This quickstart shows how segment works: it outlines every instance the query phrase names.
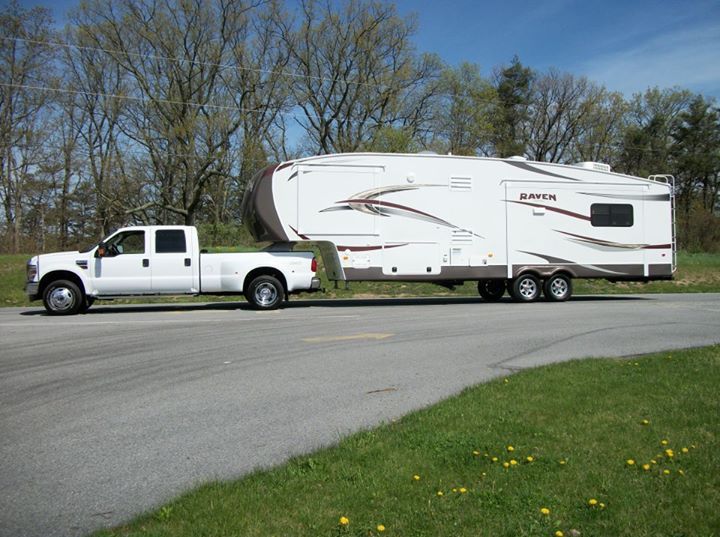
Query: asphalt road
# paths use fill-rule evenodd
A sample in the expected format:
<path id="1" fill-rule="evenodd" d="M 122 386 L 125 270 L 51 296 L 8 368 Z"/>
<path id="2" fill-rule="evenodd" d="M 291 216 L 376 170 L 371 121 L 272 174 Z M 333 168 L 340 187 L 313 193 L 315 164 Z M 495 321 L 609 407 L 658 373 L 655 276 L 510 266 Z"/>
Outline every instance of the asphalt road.
<path id="1" fill-rule="evenodd" d="M 177 306 L 95 306 L 88 314 L 70 318 L 49 318 L 39 309 L 0 308 L 0 536 L 73 536 L 124 521 L 202 482 L 233 477 L 333 442 L 352 431 L 386 421 L 449 396 L 467 386 L 522 368 L 579 357 L 630 355 L 720 342 L 720 294 L 576 298 L 564 304 L 487 304 L 475 299 L 442 299 L 292 302 L 284 311 L 258 313 L 230 303 Z"/>

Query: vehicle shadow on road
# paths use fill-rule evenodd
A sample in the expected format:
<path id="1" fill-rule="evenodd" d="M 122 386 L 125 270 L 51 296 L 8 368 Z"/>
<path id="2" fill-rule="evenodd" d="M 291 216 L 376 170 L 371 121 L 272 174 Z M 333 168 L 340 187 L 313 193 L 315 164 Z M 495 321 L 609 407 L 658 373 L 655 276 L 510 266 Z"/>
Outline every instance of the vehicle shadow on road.
<path id="1" fill-rule="evenodd" d="M 492 304 L 479 297 L 406 297 L 398 298 L 387 297 L 383 298 L 313 299 L 302 298 L 288 301 L 282 309 L 297 309 L 310 307 L 323 308 L 381 307 L 429 305 L 487 304 L 489 308 Z M 253 311 L 253 307 L 243 301 L 238 302 L 182 303 L 138 304 L 97 304 L 82 315 L 99 315 L 123 312 L 128 313 L 153 312 L 224 311 L 246 310 Z M 568 303 L 585 302 L 613 302 L 624 301 L 653 300 L 647 296 L 619 295 L 587 295 L 572 298 Z M 24 316 L 49 316 L 43 308 L 20 312 Z M 511 298 L 505 297 L 496 304 L 517 304 Z M 532 304 L 548 303 L 541 300 Z"/>

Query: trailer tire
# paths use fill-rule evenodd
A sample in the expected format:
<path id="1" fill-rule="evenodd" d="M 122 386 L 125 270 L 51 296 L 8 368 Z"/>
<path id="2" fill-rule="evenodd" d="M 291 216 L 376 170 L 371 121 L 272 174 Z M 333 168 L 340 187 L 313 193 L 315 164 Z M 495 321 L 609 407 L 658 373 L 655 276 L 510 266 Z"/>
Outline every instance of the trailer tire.
<path id="1" fill-rule="evenodd" d="M 262 275 L 253 279 L 248 287 L 248 290 L 245 296 L 248 301 L 255 309 L 264 310 L 270 310 L 277 309 L 285 298 L 286 294 L 285 290 L 281 282 L 277 278 L 267 275 Z"/>
<path id="2" fill-rule="evenodd" d="M 570 277 L 564 274 L 557 274 L 548 278 L 543 285 L 543 293 L 548 301 L 560 302 L 568 300 L 572 294 L 572 282 Z"/>
<path id="3" fill-rule="evenodd" d="M 492 302 L 500 300 L 503 296 L 506 290 L 506 284 L 505 280 L 497 279 L 493 279 L 491 280 L 482 280 L 478 281 L 478 291 L 481 297 L 487 301 Z"/>
<path id="4" fill-rule="evenodd" d="M 73 315 L 79 312 L 85 301 L 85 295 L 76 284 L 68 280 L 57 280 L 48 284 L 45 288 L 43 294 L 43 303 L 46 310 L 50 315 Z"/>
<path id="5" fill-rule="evenodd" d="M 541 292 L 541 284 L 539 279 L 533 274 L 523 274 L 512 281 L 510 292 L 514 300 L 520 302 L 533 302 L 539 299 Z"/>

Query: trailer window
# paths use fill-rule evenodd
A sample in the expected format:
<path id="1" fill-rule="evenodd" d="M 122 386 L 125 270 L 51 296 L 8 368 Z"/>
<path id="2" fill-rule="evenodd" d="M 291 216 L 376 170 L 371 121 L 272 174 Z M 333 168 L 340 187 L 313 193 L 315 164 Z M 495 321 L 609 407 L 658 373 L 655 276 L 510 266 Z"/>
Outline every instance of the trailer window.
<path id="1" fill-rule="evenodd" d="M 633 206 L 629 204 L 591 204 L 591 223 L 593 227 L 633 227 Z"/>
<path id="2" fill-rule="evenodd" d="M 186 247 L 185 230 L 158 230 L 156 233 L 155 249 L 156 253 L 184 253 L 187 251 Z"/>

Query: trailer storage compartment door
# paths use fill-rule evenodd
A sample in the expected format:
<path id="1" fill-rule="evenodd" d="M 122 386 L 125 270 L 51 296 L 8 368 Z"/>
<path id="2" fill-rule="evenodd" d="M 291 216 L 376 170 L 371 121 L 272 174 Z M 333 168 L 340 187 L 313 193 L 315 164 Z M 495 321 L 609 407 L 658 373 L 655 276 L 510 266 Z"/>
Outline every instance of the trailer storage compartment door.
<path id="1" fill-rule="evenodd" d="M 297 221 L 298 233 L 312 239 L 319 236 L 327 237 L 341 235 L 346 236 L 350 235 L 359 236 L 376 234 L 376 221 L 378 217 L 373 205 L 376 201 L 372 194 L 377 185 L 382 171 L 381 167 L 368 166 L 314 165 L 301 165 L 298 170 Z"/>

